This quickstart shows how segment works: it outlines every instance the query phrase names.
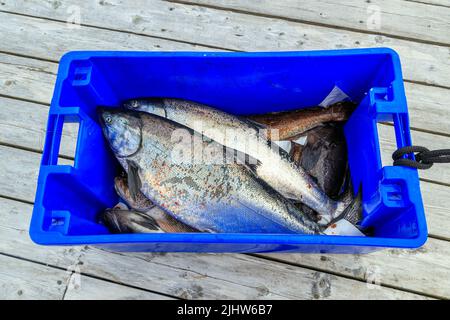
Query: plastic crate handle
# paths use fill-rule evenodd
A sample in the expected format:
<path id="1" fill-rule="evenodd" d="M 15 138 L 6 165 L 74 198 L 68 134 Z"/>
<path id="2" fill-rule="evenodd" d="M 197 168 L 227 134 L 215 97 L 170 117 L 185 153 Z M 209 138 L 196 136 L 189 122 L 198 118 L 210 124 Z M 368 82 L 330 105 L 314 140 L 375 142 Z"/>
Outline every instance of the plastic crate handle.
<path id="1" fill-rule="evenodd" d="M 46 135 L 45 142 L 41 164 L 44 165 L 57 165 L 62 134 L 62 131 L 64 123 L 64 115 L 60 115 L 50 114 L 47 126 L 47 130 Z"/>

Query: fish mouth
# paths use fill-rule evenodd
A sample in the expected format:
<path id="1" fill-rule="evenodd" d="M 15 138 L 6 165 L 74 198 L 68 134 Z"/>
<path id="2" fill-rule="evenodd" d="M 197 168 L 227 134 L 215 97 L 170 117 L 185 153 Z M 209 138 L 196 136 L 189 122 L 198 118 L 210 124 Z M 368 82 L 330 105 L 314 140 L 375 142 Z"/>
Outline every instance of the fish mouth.
<path id="1" fill-rule="evenodd" d="M 115 213 L 114 208 L 109 208 L 105 210 L 103 214 L 103 219 L 106 223 L 110 229 L 112 231 L 115 233 L 121 233 L 122 231 L 121 225 L 120 224 L 118 220 L 117 214 Z"/>

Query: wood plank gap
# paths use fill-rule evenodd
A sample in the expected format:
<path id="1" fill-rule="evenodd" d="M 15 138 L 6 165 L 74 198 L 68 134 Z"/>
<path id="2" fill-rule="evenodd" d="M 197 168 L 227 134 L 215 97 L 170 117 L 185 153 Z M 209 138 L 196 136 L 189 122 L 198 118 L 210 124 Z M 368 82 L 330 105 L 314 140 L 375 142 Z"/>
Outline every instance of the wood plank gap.
<path id="1" fill-rule="evenodd" d="M 450 134 L 439 132 L 431 130 L 424 129 L 415 127 L 414 126 L 410 126 L 410 129 L 414 131 L 422 132 L 430 134 L 438 135 L 446 137 L 450 137 Z M 443 147 L 445 147 L 444 145 Z"/>
<path id="2" fill-rule="evenodd" d="M 0 50 L 0 54 L 5 54 L 19 57 L 23 58 L 27 58 L 31 59 L 38 60 L 46 62 L 55 63 L 59 63 L 59 61 L 57 60 L 52 59 L 48 59 L 40 57 L 32 56 L 15 52 Z"/>
<path id="3" fill-rule="evenodd" d="M 432 84 L 421 81 L 407 79 L 403 79 L 404 82 L 407 82 L 415 84 L 423 85 L 425 86 L 436 87 L 449 90 L 450 88 L 450 87 L 437 84 Z"/>
<path id="4" fill-rule="evenodd" d="M 5 142 L 0 141 L 0 146 L 4 146 L 13 148 L 26 151 L 42 154 L 42 150 L 36 149 L 31 148 L 13 144 Z M 75 160 L 75 158 L 73 157 L 61 154 L 57 156 L 62 159 L 71 160 Z"/>
<path id="5" fill-rule="evenodd" d="M 42 152 L 41 150 L 28 147 L 22 146 L 0 141 L 0 146 L 4 146 L 13 148 L 17 149 L 31 152 L 35 153 L 42 154 Z M 70 158 L 67 156 L 61 156 L 60 154 L 60 157 L 65 158 Z M 75 160 L 73 159 L 67 159 L 70 160 Z"/>
<path id="6" fill-rule="evenodd" d="M 0 255 L 5 256 L 16 259 L 29 262 L 32 263 L 48 267 L 59 270 L 63 271 L 67 271 L 67 269 L 62 267 L 56 266 L 58 265 L 49 264 L 39 261 L 19 256 L 14 255 L 9 253 L 4 252 L 0 252 Z"/>
<path id="7" fill-rule="evenodd" d="M 416 127 L 410 126 L 410 129 L 414 131 L 424 132 L 425 133 L 429 134 L 438 135 L 446 137 L 450 137 L 450 134 L 448 133 L 434 131 Z M 378 122 L 381 123 L 381 124 L 393 127 L 394 125 L 393 123 L 389 122 Z M 443 147 L 445 147 L 444 145 Z"/>
<path id="8" fill-rule="evenodd" d="M 21 101 L 37 104 L 44 106 L 50 107 L 50 104 L 41 102 L 42 101 L 37 101 L 32 99 L 28 99 L 20 97 L 15 96 L 7 95 L 0 93 L 0 97 L 5 98 Z"/>
<path id="9" fill-rule="evenodd" d="M 446 5 L 442 4 L 434 3 L 427 2 L 414 0 L 403 0 L 409 2 L 410 2 L 423 4 L 432 6 L 436 6 L 441 7 L 450 8 L 450 5 Z"/>
<path id="10" fill-rule="evenodd" d="M 74 273 L 74 271 L 71 271 L 70 277 L 69 278 L 64 289 L 64 290 L 61 300 L 65 300 L 65 297 L 66 295 L 70 284 Z"/>
<path id="11" fill-rule="evenodd" d="M 435 184 L 444 186 L 449 187 L 450 187 L 450 183 L 448 183 L 436 181 L 429 179 L 423 178 L 419 178 L 419 180 L 426 182 Z M 439 164 L 440 163 L 436 164 L 439 165 Z"/>
<path id="12" fill-rule="evenodd" d="M 34 202 L 32 201 L 27 200 L 23 199 L 21 199 L 14 197 L 2 194 L 0 194 L 0 198 L 1 198 L 14 201 L 23 203 L 27 204 L 34 205 Z"/>
<path id="13" fill-rule="evenodd" d="M 338 30 L 342 30 L 359 33 L 384 36 L 396 39 L 410 41 L 420 43 L 440 46 L 445 47 L 450 47 L 450 45 L 444 43 L 420 39 L 396 35 L 380 32 L 368 31 L 360 29 L 333 25 L 331 24 L 322 23 L 305 20 L 286 17 L 275 15 L 252 12 L 233 8 L 226 8 L 219 6 L 207 4 L 196 4 L 187 2 L 180 0 L 161 0 L 166 2 L 199 7 L 209 8 L 209 9 L 225 11 L 267 18 L 282 20 L 297 23 L 301 23 L 316 26 L 324 27 L 333 29 Z"/>

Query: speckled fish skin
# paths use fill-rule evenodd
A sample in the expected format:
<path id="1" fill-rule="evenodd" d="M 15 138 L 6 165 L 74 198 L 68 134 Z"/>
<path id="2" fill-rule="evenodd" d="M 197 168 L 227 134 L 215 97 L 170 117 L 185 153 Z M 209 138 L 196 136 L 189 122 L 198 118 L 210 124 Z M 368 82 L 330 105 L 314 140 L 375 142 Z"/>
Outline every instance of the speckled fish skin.
<path id="1" fill-rule="evenodd" d="M 132 209 L 146 214 L 155 220 L 157 224 L 164 232 L 175 233 L 197 232 L 199 231 L 177 220 L 160 208 L 153 204 L 142 192 L 138 192 L 134 200 L 128 188 L 126 177 L 116 177 L 115 182 L 115 189 L 120 198 Z"/>
<path id="2" fill-rule="evenodd" d="M 172 215 L 178 220 L 204 232 L 245 233 L 290 233 L 319 234 L 322 229 L 277 192 L 258 179 L 246 166 L 236 163 L 216 164 L 174 161 L 171 154 L 174 144 L 172 138 L 175 130 L 183 129 L 191 138 L 198 136 L 176 123 L 154 115 L 143 113 L 102 110 L 101 117 L 103 125 L 109 127 L 103 130 L 107 139 L 123 139 L 126 135 L 114 130 L 124 130 L 123 126 L 114 124 L 127 122 L 131 125 L 139 124 L 141 130 L 134 130 L 133 134 L 141 134 L 141 138 L 133 138 L 132 141 L 141 141 L 134 148 L 126 147 L 128 155 L 124 154 L 123 150 L 118 150 L 118 160 L 123 164 L 132 163 L 138 167 L 138 173 L 141 183 L 140 189 L 145 196 Z M 220 154 L 225 152 L 224 147 L 214 141 L 202 142 L 204 147 Z M 121 141 L 109 141 L 111 145 L 122 145 Z"/>
<path id="3" fill-rule="evenodd" d="M 164 232 L 157 224 L 155 220 L 149 216 L 135 210 L 129 210 L 118 208 L 111 208 L 107 209 L 101 214 L 100 219 L 108 228 L 112 233 L 160 233 Z"/>
<path id="4" fill-rule="evenodd" d="M 319 224 L 326 225 L 341 214 L 349 204 L 331 199 L 319 188 L 315 182 L 303 169 L 299 168 L 289 159 L 288 155 L 280 155 L 279 151 L 271 147 L 265 137 L 261 137 L 260 132 L 257 127 L 244 119 L 198 103 L 175 99 L 150 99 L 146 100 L 131 100 L 123 104 L 128 109 L 141 111 L 161 116 L 197 131 L 196 126 L 201 123 L 204 130 L 199 133 L 225 146 L 247 154 L 252 158 L 257 159 L 259 163 L 255 170 L 258 177 L 264 181 L 287 198 L 302 202 L 320 214 Z M 232 138 L 226 136 L 229 131 L 235 133 Z"/>

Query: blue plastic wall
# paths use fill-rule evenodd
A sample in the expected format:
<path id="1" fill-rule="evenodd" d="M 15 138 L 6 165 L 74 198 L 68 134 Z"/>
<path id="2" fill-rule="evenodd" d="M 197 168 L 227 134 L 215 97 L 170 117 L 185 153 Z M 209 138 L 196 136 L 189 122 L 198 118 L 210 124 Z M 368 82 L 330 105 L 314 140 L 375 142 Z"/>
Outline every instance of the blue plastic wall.
<path id="1" fill-rule="evenodd" d="M 398 55 L 388 48 L 372 49 L 297 52 L 256 53 L 160 52 L 68 52 L 61 60 L 48 120 L 48 127 L 30 230 L 30 235 L 36 243 L 48 245 L 67 245 L 94 244 L 122 251 L 260 252 L 282 251 L 362 253 L 385 247 L 415 248 L 426 242 L 427 232 L 417 170 L 403 167 L 381 166 L 376 121 L 393 121 L 398 147 L 411 144 L 406 100 Z M 99 106 L 118 106 L 122 100 L 140 97 L 172 97 L 198 101 L 231 113 L 243 115 L 294 109 L 318 105 L 336 84 L 359 105 L 345 126 L 351 174 L 355 193 L 361 187 L 363 191 L 364 226 L 371 227 L 375 237 L 286 235 L 282 234 L 110 234 L 106 228 L 96 222 L 97 213 L 119 201 L 112 185 L 119 168 L 102 135 L 95 110 Z M 64 122 L 80 122 L 74 166 L 56 165 Z"/>

